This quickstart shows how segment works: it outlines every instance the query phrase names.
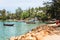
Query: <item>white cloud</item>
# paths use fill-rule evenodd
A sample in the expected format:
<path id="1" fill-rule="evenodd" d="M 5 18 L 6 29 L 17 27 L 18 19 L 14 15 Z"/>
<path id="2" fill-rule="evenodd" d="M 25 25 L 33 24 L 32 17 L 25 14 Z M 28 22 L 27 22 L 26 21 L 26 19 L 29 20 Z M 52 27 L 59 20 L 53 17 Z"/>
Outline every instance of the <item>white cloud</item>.
<path id="1" fill-rule="evenodd" d="M 51 1 L 49 0 L 0 0 L 0 9 L 4 8 L 8 10 L 14 10 L 18 7 L 21 7 L 23 9 L 28 9 L 30 7 L 35 7 L 42 6 L 43 1 L 46 2 L 47 1 Z"/>

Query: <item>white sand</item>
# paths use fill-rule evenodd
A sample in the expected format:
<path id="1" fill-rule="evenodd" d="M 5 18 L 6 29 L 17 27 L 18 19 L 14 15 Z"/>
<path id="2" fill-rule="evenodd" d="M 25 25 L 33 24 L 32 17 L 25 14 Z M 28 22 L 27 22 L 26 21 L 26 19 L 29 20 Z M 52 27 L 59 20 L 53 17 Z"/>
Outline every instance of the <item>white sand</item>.
<path id="1" fill-rule="evenodd" d="M 56 23 L 54 24 L 48 24 L 48 26 L 57 26 Z"/>
<path id="2" fill-rule="evenodd" d="M 60 35 L 49 35 L 45 37 L 44 36 L 44 40 L 60 40 Z"/>

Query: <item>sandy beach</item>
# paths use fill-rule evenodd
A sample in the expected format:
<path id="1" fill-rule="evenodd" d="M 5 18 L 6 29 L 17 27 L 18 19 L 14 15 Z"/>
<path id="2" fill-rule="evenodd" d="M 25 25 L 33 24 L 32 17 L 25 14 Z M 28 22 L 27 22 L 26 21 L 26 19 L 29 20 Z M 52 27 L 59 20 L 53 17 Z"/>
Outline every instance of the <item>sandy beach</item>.
<path id="1" fill-rule="evenodd" d="M 55 27 L 57 28 L 50 26 L 45 25 L 41 26 L 36 27 L 38 28 L 33 29 L 27 33 L 26 34 L 14 37 L 11 37 L 10 40 L 60 40 L 60 27 Z"/>

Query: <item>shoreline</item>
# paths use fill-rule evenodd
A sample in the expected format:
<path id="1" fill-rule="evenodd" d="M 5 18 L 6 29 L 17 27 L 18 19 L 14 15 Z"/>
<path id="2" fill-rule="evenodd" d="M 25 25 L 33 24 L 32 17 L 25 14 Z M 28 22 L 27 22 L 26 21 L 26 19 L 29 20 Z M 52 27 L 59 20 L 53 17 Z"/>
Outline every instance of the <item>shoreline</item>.
<path id="1" fill-rule="evenodd" d="M 58 29 L 58 27 L 57 28 L 55 28 L 51 26 L 43 25 L 42 26 L 39 26 L 31 30 L 32 30 L 25 34 L 24 35 L 20 35 L 20 36 L 12 37 L 10 38 L 10 40 L 43 40 L 46 37 L 48 38 L 47 36 L 49 36 L 50 39 L 50 36 L 53 36 L 54 37 L 56 35 L 59 36 L 60 39 L 60 29 Z M 54 36 L 53 35 L 54 35 Z M 52 40 L 53 40 L 53 39 Z"/>

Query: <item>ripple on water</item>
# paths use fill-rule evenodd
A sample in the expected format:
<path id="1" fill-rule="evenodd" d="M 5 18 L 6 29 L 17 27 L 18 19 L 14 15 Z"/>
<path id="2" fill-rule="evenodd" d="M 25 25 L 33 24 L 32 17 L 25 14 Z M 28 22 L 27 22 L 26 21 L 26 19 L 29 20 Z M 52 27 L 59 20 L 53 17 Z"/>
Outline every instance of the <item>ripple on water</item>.
<path id="1" fill-rule="evenodd" d="M 40 23 L 38 24 L 27 24 L 23 22 L 4 22 L 5 23 L 15 24 L 13 25 L 15 26 L 3 26 L 3 21 L 2 23 L 1 21 L 0 23 L 0 40 L 7 40 L 12 36 L 16 36 L 24 34 L 29 31 L 33 28 L 34 28 L 39 25 L 40 25 Z"/>

